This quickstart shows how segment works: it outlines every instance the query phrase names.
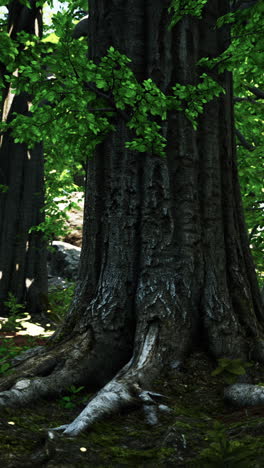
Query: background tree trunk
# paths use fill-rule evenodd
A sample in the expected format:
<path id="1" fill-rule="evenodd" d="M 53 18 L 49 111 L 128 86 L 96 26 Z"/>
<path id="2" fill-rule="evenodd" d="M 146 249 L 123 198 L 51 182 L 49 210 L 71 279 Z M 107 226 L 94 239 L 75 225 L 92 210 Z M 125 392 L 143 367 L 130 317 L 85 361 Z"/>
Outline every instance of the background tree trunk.
<path id="1" fill-rule="evenodd" d="M 95 156 L 88 164 L 80 277 L 74 301 L 63 325 L 51 338 L 49 353 L 40 352 L 21 365 L 18 371 L 4 381 L 2 389 L 11 387 L 18 377 L 28 377 L 0 396 L 0 404 L 23 404 L 41 395 L 56 393 L 71 383 L 104 386 L 71 425 L 59 427 L 67 434 L 75 435 L 100 417 L 129 404 L 153 405 L 162 396 L 145 390 L 157 375 L 176 368 L 186 355 L 199 347 L 215 358 L 222 357 L 263 360 L 263 314 L 260 296 L 248 245 L 241 204 L 235 156 L 231 74 L 225 73 L 216 77 L 226 89 L 226 95 L 207 104 L 199 122 L 199 128 L 196 133 L 183 113 L 171 111 L 163 130 L 168 142 L 166 158 L 129 151 L 124 145 L 132 136 L 121 117 L 117 119 L 116 130 L 97 148 Z M 229 28 L 215 29 L 215 20 L 228 11 L 228 1 L 212 0 L 207 5 L 201 21 L 192 17 L 184 17 L 173 30 L 169 30 L 168 1 L 117 0 L 89 0 L 89 54 L 96 63 L 111 45 L 132 59 L 132 67 L 139 81 L 150 77 L 169 95 L 175 82 L 197 84 L 200 72 L 195 63 L 202 56 L 217 57 L 229 44 Z M 264 402 L 264 392 L 260 389 L 261 397 L 253 401 Z"/>
<path id="2" fill-rule="evenodd" d="M 25 144 L 15 144 L 11 134 L 7 133 L 1 137 L 0 156 L 0 183 L 8 187 L 8 191 L 0 193 L 0 240 L 0 308 L 1 314 L 5 314 L 7 309 L 4 305 L 10 292 L 14 295 L 18 303 L 26 303 L 26 310 L 33 315 L 37 315 L 46 311 L 47 296 L 46 246 L 41 232 L 28 232 L 31 227 L 40 224 L 44 219 L 44 214 L 42 210 L 44 206 L 44 161 L 42 144 L 36 144 L 34 148 L 29 150 Z M 42 27 L 40 9 L 36 7 L 35 2 L 31 0 L 31 9 L 27 8 L 18 1 L 14 1 L 9 4 L 8 25 L 8 31 L 11 38 L 16 39 L 17 33 L 22 31 L 40 36 Z M 25 115 L 29 115 L 30 96 L 25 93 L 15 96 L 11 91 L 9 82 L 3 91 L 2 114 L 2 119 L 8 122 L 12 121 L 12 112 Z M 2 64 L 2 72 L 4 76 L 7 72 Z"/>

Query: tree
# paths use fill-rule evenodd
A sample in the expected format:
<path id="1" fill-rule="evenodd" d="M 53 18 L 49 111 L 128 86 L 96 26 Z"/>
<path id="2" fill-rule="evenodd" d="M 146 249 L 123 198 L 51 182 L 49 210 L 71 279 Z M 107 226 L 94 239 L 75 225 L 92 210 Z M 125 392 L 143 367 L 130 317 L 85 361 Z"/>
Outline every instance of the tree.
<path id="1" fill-rule="evenodd" d="M 232 23 L 232 40 L 230 46 L 218 57 L 208 62 L 208 66 L 218 66 L 219 71 L 226 69 L 232 70 L 234 81 L 235 129 L 238 158 L 238 166 L 243 199 L 243 203 L 249 235 L 251 249 L 259 278 L 259 283 L 263 286 L 263 268 L 264 232 L 262 228 L 262 221 L 263 201 L 261 160 L 263 152 L 263 140 L 261 130 L 262 126 L 263 84 L 261 69 L 262 61 L 263 23 L 261 19 L 264 9 L 262 3 L 257 0 L 246 2 L 237 0 L 232 3 L 231 12 L 218 19 L 217 23 L 219 27 L 225 22 Z"/>
<path id="2" fill-rule="evenodd" d="M 121 2 L 91 0 L 89 4 L 89 52 L 92 62 L 82 75 L 75 70 L 75 77 L 89 93 L 87 117 L 92 122 L 90 104 L 96 96 L 111 121 L 107 136 L 96 146 L 94 158 L 88 160 L 83 244 L 79 280 L 74 300 L 63 324 L 52 337 L 47 350 L 38 349 L 1 382 L 0 405 L 25 404 L 39 397 L 58 393 L 71 384 L 86 384 L 102 388 L 73 422 L 59 428 L 69 435 L 76 435 L 101 417 L 128 405 L 142 404 L 154 411 L 156 402 L 163 396 L 149 390 L 155 377 L 171 369 L 177 369 L 188 353 L 199 347 L 216 359 L 220 357 L 263 360 L 263 310 L 243 216 L 238 177 L 234 136 L 232 77 L 226 70 L 219 74 L 216 68 L 208 75 L 196 62 L 205 56 L 216 57 L 227 48 L 230 40 L 229 26 L 215 29 L 217 18 L 228 12 L 228 1 L 212 0 L 206 4 L 200 20 L 192 16 L 176 13 L 175 27 L 170 28 L 170 2 L 162 0 L 147 2 L 128 0 Z M 237 384 L 227 388 L 226 397 L 244 404 L 263 403 L 263 388 L 249 385 Z M 127 66 L 127 56 L 131 58 L 132 73 Z M 197 117 L 196 130 L 192 125 Z M 164 137 L 168 143 L 164 151 Z"/>
<path id="3" fill-rule="evenodd" d="M 238 165 L 243 196 L 243 202 L 247 225 L 249 230 L 249 237 L 255 264 L 259 275 L 260 284 L 263 288 L 263 268 L 264 236 L 262 216 L 263 210 L 263 174 L 261 162 L 263 153 L 262 118 L 263 110 L 263 90 L 264 84 L 262 75 L 260 71 L 263 46 L 263 34 L 264 30 L 262 22 L 258 20 L 264 9 L 259 1 L 251 10 L 245 9 L 240 12 L 240 17 L 232 28 L 233 34 L 232 46 L 233 50 L 233 64 L 237 71 L 234 75 L 234 94 L 236 129 L 236 133 L 238 148 Z M 243 44 L 239 43 L 244 34 Z"/>
<path id="4" fill-rule="evenodd" d="M 11 293 L 19 303 L 26 303 L 28 313 L 35 315 L 41 314 L 46 310 L 47 294 L 46 246 L 41 232 L 30 232 L 30 228 L 43 222 L 44 190 L 44 161 L 42 143 L 37 143 L 31 148 L 24 143 L 19 142 L 8 132 L 1 136 L 0 157 L 0 216 L 1 220 L 0 233 L 0 309 L 2 314 L 7 312 L 6 304 Z M 40 36 L 42 28 L 41 10 L 33 0 L 30 1 L 30 7 L 15 0 L 8 3 L 7 31 L 1 31 L 1 39 L 6 47 L 2 52 L 1 77 L 3 88 L 1 113 L 3 122 L 7 124 L 13 121 L 15 114 L 22 115 L 30 115 L 30 109 L 31 94 L 24 92 L 18 95 L 13 94 L 10 80 L 14 74 L 16 77 L 20 57 L 26 47 L 26 42 L 32 35 Z"/>

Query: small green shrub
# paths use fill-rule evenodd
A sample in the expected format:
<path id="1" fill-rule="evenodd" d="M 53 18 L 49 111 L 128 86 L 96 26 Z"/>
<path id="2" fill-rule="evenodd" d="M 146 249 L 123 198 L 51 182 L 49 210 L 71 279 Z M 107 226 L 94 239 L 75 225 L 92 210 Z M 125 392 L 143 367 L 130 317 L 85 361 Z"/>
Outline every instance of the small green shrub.
<path id="1" fill-rule="evenodd" d="M 193 462 L 192 466 L 196 468 L 251 468 L 261 468 L 262 464 L 260 464 L 264 454 L 263 445 L 258 439 L 249 436 L 242 440 L 233 440 L 228 437 L 226 430 L 223 424 L 219 422 L 215 422 L 213 429 L 207 432 L 205 439 L 209 441 L 209 447 L 203 450 Z"/>
<path id="2" fill-rule="evenodd" d="M 12 340 L 8 339 L 3 339 L 0 345 L 0 374 L 3 374 L 9 371 L 11 365 L 8 361 L 13 358 L 17 355 L 26 350 L 30 348 L 30 346 L 18 346 L 13 343 Z"/>
<path id="3" fill-rule="evenodd" d="M 63 289 L 57 289 L 50 292 L 48 298 L 49 304 L 49 308 L 48 313 L 51 320 L 53 322 L 56 324 L 59 324 L 63 322 L 65 314 L 69 308 L 73 298 L 74 293 L 75 285 L 74 283 L 69 283 L 67 287 Z"/>
<path id="4" fill-rule="evenodd" d="M 4 374 L 10 367 L 10 364 L 3 359 L 0 359 L 0 374 Z"/>
<path id="5" fill-rule="evenodd" d="M 72 395 L 67 395 L 62 397 L 59 401 L 59 404 L 63 407 L 69 409 L 73 408 L 76 406 L 77 400 L 79 398 L 75 398 L 80 395 L 78 395 L 84 388 L 83 386 L 77 387 L 76 387 L 73 385 L 72 385 L 67 389 L 70 394 Z"/>
<path id="6" fill-rule="evenodd" d="M 1 184 L 0 185 L 0 194 L 1 192 L 4 193 L 8 192 L 9 188 L 8 186 Z"/>
<path id="7" fill-rule="evenodd" d="M 8 300 L 4 302 L 4 304 L 9 311 L 9 315 L 7 321 L 4 322 L 1 326 L 1 330 L 4 331 L 13 331 L 20 330 L 24 328 L 22 324 L 20 322 L 22 321 L 20 320 L 24 318 L 25 313 L 24 311 L 25 307 L 23 304 L 19 304 L 17 301 L 16 297 L 10 292 L 8 294 Z"/>
<path id="8" fill-rule="evenodd" d="M 234 359 L 222 358 L 218 360 L 218 366 L 215 370 L 211 372 L 211 375 L 214 376 L 221 374 L 222 374 L 226 383 L 231 384 L 235 383 L 238 377 L 238 376 L 247 374 L 246 373 L 246 369 L 247 367 L 251 367 L 253 364 L 241 361 L 243 360 L 241 359 Z"/>

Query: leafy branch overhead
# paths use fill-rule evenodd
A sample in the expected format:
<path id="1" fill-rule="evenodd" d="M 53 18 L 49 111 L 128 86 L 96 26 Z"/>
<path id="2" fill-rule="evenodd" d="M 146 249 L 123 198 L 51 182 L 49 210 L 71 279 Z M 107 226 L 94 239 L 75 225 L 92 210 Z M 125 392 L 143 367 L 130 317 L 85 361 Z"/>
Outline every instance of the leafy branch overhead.
<path id="1" fill-rule="evenodd" d="M 166 96 L 150 78 L 139 84 L 129 65 L 130 59 L 111 47 L 97 66 L 91 61 L 85 62 L 86 43 L 72 40 L 55 44 L 33 40 L 24 33 L 20 35 L 20 41 L 25 45 L 25 54 L 18 66 L 18 76 L 8 77 L 17 93 L 26 91 L 34 95 L 30 116 L 17 116 L 10 124 L 16 142 L 26 142 L 30 147 L 40 140 L 52 139 L 53 144 L 59 144 L 61 128 L 66 129 L 64 144 L 70 144 L 81 154 L 80 142 L 86 147 L 91 155 L 96 145 L 114 128 L 113 123 L 115 115 L 120 114 L 137 137 L 125 145 L 129 148 L 142 152 L 151 151 L 161 155 L 165 154 L 166 141 L 162 134 L 162 121 L 166 120 L 168 110 L 183 110 L 196 129 L 196 119 L 203 110 L 204 104 L 223 91 L 216 82 L 204 73 L 198 85 L 175 85 L 172 96 Z M 43 58 L 40 64 L 37 58 L 41 52 Z"/>

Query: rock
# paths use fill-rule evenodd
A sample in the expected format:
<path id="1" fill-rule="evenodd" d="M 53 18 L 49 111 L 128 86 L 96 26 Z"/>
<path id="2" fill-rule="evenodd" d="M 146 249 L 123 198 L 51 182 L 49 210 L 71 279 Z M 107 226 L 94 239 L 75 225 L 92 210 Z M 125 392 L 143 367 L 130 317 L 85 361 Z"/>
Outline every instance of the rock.
<path id="1" fill-rule="evenodd" d="M 82 243 L 82 233 L 83 217 L 84 201 L 84 197 L 83 192 L 73 192 L 68 200 L 66 200 L 60 197 L 54 199 L 58 204 L 59 209 L 63 211 L 67 208 L 67 219 L 65 223 L 65 227 L 67 228 L 68 232 L 66 235 L 57 237 L 56 240 L 67 242 L 76 246 L 81 247 Z M 68 207 L 70 204 L 74 204 L 69 211 Z"/>
<path id="2" fill-rule="evenodd" d="M 53 241 L 52 246 L 53 249 L 48 252 L 48 266 L 49 284 L 52 277 L 58 277 L 57 282 L 62 282 L 66 279 L 70 281 L 76 281 L 78 274 L 78 268 L 80 256 L 81 248 L 65 242 L 59 241 Z M 63 284 L 60 285 L 59 287 L 63 287 Z"/>
<path id="3" fill-rule="evenodd" d="M 61 278 L 62 277 L 54 276 L 49 276 L 48 279 L 48 291 L 50 292 L 56 290 L 66 289 L 68 286 L 68 281 Z"/>
<path id="4" fill-rule="evenodd" d="M 89 15 L 85 15 L 76 25 L 72 33 L 72 37 L 75 39 L 79 39 L 81 37 L 86 37 L 88 34 L 88 29 L 89 19 L 88 21 Z"/>

